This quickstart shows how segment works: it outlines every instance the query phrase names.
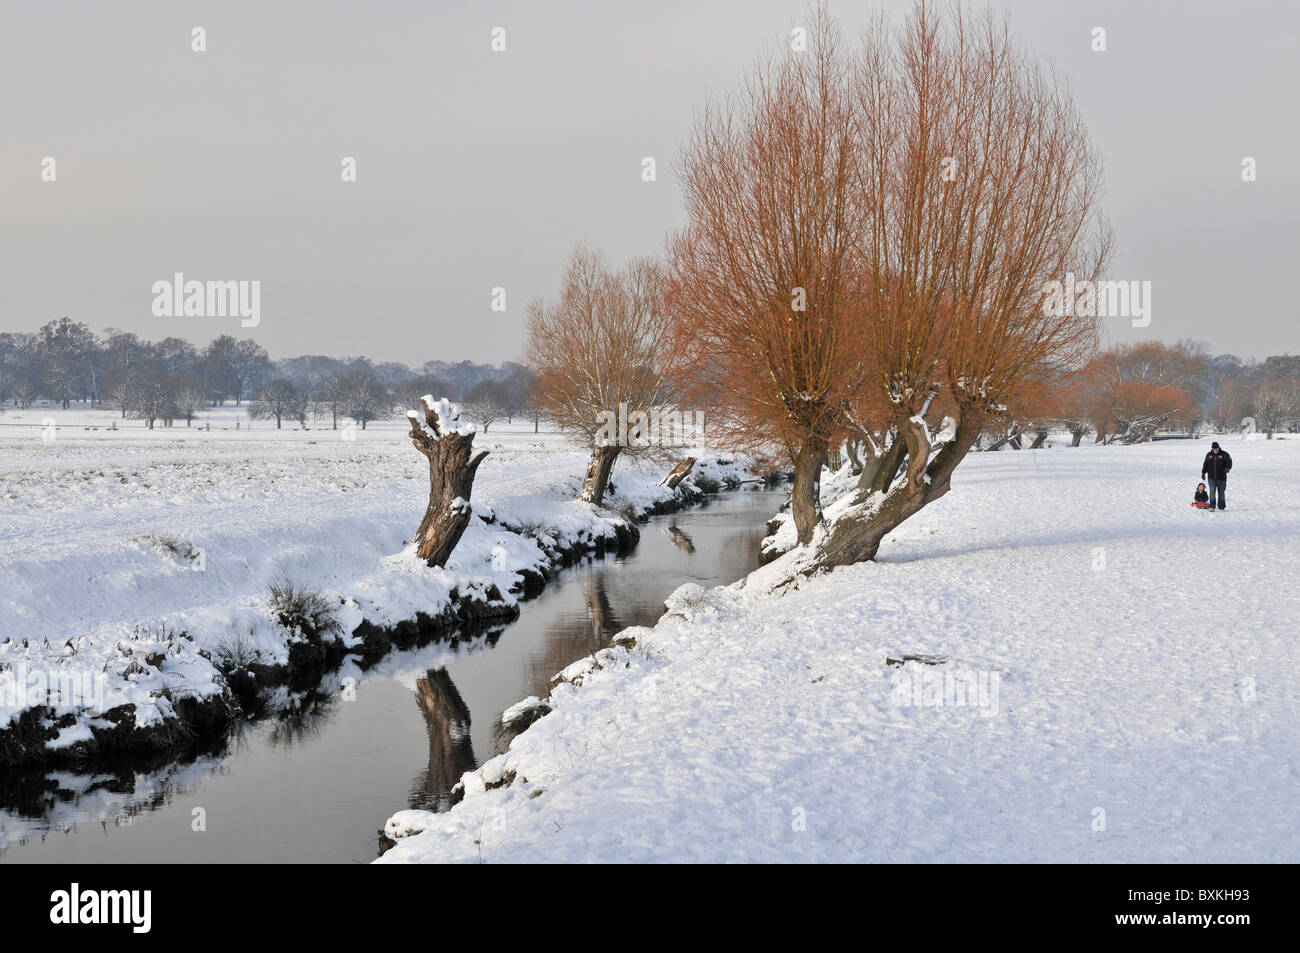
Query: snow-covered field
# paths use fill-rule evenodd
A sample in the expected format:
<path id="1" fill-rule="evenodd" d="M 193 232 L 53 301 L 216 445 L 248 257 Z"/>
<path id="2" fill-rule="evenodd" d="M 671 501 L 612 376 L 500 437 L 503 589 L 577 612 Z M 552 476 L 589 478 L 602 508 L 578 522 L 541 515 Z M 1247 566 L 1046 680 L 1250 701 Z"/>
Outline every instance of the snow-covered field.
<path id="1" fill-rule="evenodd" d="M 554 710 L 516 738 L 510 750 L 464 778 L 467 797 L 447 814 L 401 811 L 387 825 L 399 842 L 379 862 L 466 861 L 1299 861 L 1300 851 L 1300 497 L 1300 440 L 1252 441 L 1220 438 L 1235 460 L 1224 514 L 1189 507 L 1208 440 L 971 455 L 957 471 L 951 493 L 902 527 L 882 546 L 879 563 L 844 568 L 775 597 L 766 591 L 781 561 L 724 590 L 683 586 L 656 627 L 625 632 L 634 642 L 572 666 L 550 696 Z"/>
<path id="2" fill-rule="evenodd" d="M 410 445 L 401 416 L 367 428 L 279 430 L 229 407 L 205 414 L 197 426 L 145 430 L 141 422 L 120 420 L 110 411 L 30 409 L 0 415 L 0 730 L 29 705 L 45 702 L 31 687 L 58 682 L 55 713 L 80 711 L 77 723 L 62 730 L 53 747 L 88 739 L 94 711 L 134 703 L 137 726 L 166 721 L 178 697 L 204 698 L 222 689 L 211 655 L 257 652 L 268 663 L 285 662 L 288 635 L 271 614 L 267 585 L 283 579 L 320 590 L 338 604 L 337 619 L 347 634 L 363 619 L 388 625 L 444 607 L 452 590 L 495 584 L 505 594 L 519 570 L 546 565 L 541 539 L 553 551 L 581 539 L 611 536 L 615 514 L 573 500 L 586 467 L 586 454 L 553 433 L 533 434 L 531 422 L 497 423 L 475 443 L 491 450 L 474 485 L 474 518 L 446 570 L 430 569 L 414 557 L 409 544 L 428 498 L 427 460 Z M 642 510 L 674 495 L 657 485 L 667 466 L 619 461 L 609 504 Z"/>

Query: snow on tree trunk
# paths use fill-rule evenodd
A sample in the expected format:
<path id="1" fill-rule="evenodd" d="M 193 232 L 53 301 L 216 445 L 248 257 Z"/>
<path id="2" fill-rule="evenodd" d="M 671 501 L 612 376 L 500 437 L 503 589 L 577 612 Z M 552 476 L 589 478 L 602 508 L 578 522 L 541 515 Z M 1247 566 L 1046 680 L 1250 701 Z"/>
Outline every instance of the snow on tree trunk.
<path id="1" fill-rule="evenodd" d="M 415 448 L 427 457 L 429 462 L 430 494 L 426 512 L 415 536 L 417 554 L 431 566 L 444 567 L 468 524 L 471 514 L 470 498 L 476 470 L 489 451 L 483 450 L 471 459 L 475 430 L 472 425 L 458 425 L 460 409 L 446 399 L 435 402 L 429 394 L 421 398 L 424 411 L 423 422 L 418 411 L 409 411 L 410 437 Z"/>
<path id="2" fill-rule="evenodd" d="M 817 571 L 874 559 L 881 541 L 904 521 L 949 491 L 952 472 L 973 445 L 983 425 L 977 413 L 969 411 L 961 416 L 950 436 L 931 460 L 931 443 L 927 427 L 923 421 L 913 418 L 902 427 L 896 442 L 905 442 L 907 454 L 905 477 L 886 493 L 858 486 L 852 503 L 834 521 L 824 539 L 819 542 L 813 559 L 806 564 L 806 571 Z"/>
<path id="3" fill-rule="evenodd" d="M 674 466 L 661 483 L 661 485 L 671 490 L 675 489 L 679 484 L 691 471 L 696 461 L 696 457 L 686 457 Z"/>
<path id="4" fill-rule="evenodd" d="M 866 461 L 859 477 L 858 486 L 859 491 L 873 491 L 882 493 L 888 490 L 897 474 L 906 454 L 906 441 L 896 438 L 888 448 L 876 453 Z"/>
<path id="5" fill-rule="evenodd" d="M 585 502 L 596 504 L 602 503 L 610 475 L 616 458 L 621 450 L 620 446 L 600 446 L 593 450 L 591 458 L 578 499 Z"/>

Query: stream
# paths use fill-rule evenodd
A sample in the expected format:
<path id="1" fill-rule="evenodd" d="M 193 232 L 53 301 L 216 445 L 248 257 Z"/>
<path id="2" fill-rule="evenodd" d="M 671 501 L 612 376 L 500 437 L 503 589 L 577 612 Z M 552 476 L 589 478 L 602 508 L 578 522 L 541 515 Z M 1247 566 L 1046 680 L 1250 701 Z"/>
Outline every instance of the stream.
<path id="1" fill-rule="evenodd" d="M 757 567 L 765 525 L 786 497 L 780 490 L 722 492 L 703 506 L 649 519 L 632 554 L 583 561 L 558 573 L 510 626 L 452 647 L 442 643 L 392 655 L 368 671 L 347 700 L 336 694 L 293 719 L 270 718 L 245 727 L 214 752 L 184 763 L 164 764 L 149 772 L 110 770 L 83 776 L 67 770 L 9 772 L 0 787 L 0 863 L 191 862 L 367 863 L 379 853 L 378 832 L 389 815 L 403 808 L 445 810 L 450 789 L 462 774 L 503 750 L 495 729 L 500 712 L 529 695 L 543 695 L 554 673 L 605 646 L 612 635 L 628 625 L 653 625 L 663 611 L 663 600 L 681 584 L 728 585 Z"/>

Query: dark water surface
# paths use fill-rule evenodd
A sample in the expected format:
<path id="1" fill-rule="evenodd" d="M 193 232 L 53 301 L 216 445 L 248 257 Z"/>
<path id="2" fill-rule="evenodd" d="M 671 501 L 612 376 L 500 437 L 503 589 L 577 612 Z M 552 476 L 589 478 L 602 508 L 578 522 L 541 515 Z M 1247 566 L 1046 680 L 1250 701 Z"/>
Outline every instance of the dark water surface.
<path id="1" fill-rule="evenodd" d="M 558 575 L 509 628 L 450 647 L 438 644 L 392 656 L 366 674 L 349 702 L 337 696 L 315 706 L 310 715 L 290 721 L 272 720 L 249 727 L 217 754 L 152 770 L 80 775 L 65 771 L 29 772 L 0 779 L 0 862 L 368 862 L 378 854 L 377 832 L 389 814 L 406 807 L 440 810 L 459 775 L 496 754 L 495 725 L 500 712 L 527 696 L 544 694 L 550 678 L 562 668 L 604 646 L 612 634 L 628 625 L 651 625 L 662 615 L 664 598 L 681 584 L 727 585 L 756 568 L 765 524 L 784 498 L 778 491 L 722 493 L 706 506 L 655 518 L 642 526 L 641 541 L 630 556 L 585 562 Z"/>

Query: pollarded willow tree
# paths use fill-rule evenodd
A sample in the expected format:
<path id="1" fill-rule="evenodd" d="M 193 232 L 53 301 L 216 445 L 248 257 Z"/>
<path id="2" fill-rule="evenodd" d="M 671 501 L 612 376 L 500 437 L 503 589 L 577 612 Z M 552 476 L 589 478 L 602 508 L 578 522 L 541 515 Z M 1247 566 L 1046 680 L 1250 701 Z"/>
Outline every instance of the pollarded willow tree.
<path id="1" fill-rule="evenodd" d="M 532 392 L 537 405 L 564 432 L 591 446 L 592 456 L 578 498 L 591 503 L 602 503 L 615 460 L 621 452 L 646 453 L 672 441 L 650 433 L 650 417 L 672 405 L 675 394 L 674 375 L 665 373 L 667 319 L 664 311 L 661 267 L 650 259 L 634 259 L 623 270 L 613 271 L 598 252 L 581 246 L 571 254 L 558 296 L 551 301 L 535 300 L 528 307 L 527 359 L 536 371 Z"/>
<path id="2" fill-rule="evenodd" d="M 688 350 L 714 340 L 718 367 L 707 380 L 751 433 L 786 444 L 795 463 L 794 513 L 805 572 L 874 558 L 883 536 L 950 489 L 950 478 L 991 416 L 1010 413 L 1061 372 L 1084 364 L 1097 347 L 1096 320 L 1045 309 L 1047 283 L 1072 272 L 1077 280 L 1094 279 L 1107 261 L 1108 230 L 1099 213 L 1100 161 L 1066 87 L 1011 42 L 1007 21 L 918 4 L 901 25 L 881 17 L 864 32 L 858 57 L 843 54 L 834 22 L 821 12 L 808 50 L 767 65 L 727 109 L 706 111 L 681 164 L 690 221 L 670 247 L 676 340 Z M 816 492 L 824 440 L 875 432 L 874 453 L 855 491 L 824 518 L 806 499 Z M 819 310 L 774 318 L 776 301 L 789 285 L 810 282 L 822 297 Z M 790 373 L 781 340 L 808 339 L 796 368 L 825 368 L 821 377 Z M 800 413 L 814 401 L 822 414 L 813 428 Z"/>
<path id="3" fill-rule="evenodd" d="M 444 567 L 467 527 L 472 513 L 470 501 L 474 477 L 488 450 L 473 453 L 474 425 L 460 424 L 460 408 L 445 398 L 435 401 L 430 394 L 421 398 L 422 410 L 407 412 L 410 427 L 409 436 L 415 448 L 428 459 L 430 492 L 425 514 L 414 537 L 417 555 L 430 566 Z"/>
<path id="4" fill-rule="evenodd" d="M 855 403 L 862 388 L 862 330 L 849 313 L 853 257 L 865 219 L 855 168 L 860 159 L 852 98 L 851 71 L 831 21 L 824 16 L 815 24 L 808 51 L 765 64 L 737 96 L 708 108 L 697 121 L 679 168 L 689 225 L 669 242 L 669 303 L 672 350 L 690 402 L 708 408 L 711 435 L 742 449 L 779 445 L 795 467 L 792 508 L 800 542 L 809 542 L 821 519 L 818 481 L 828 446 L 844 433 L 847 407 Z"/>

